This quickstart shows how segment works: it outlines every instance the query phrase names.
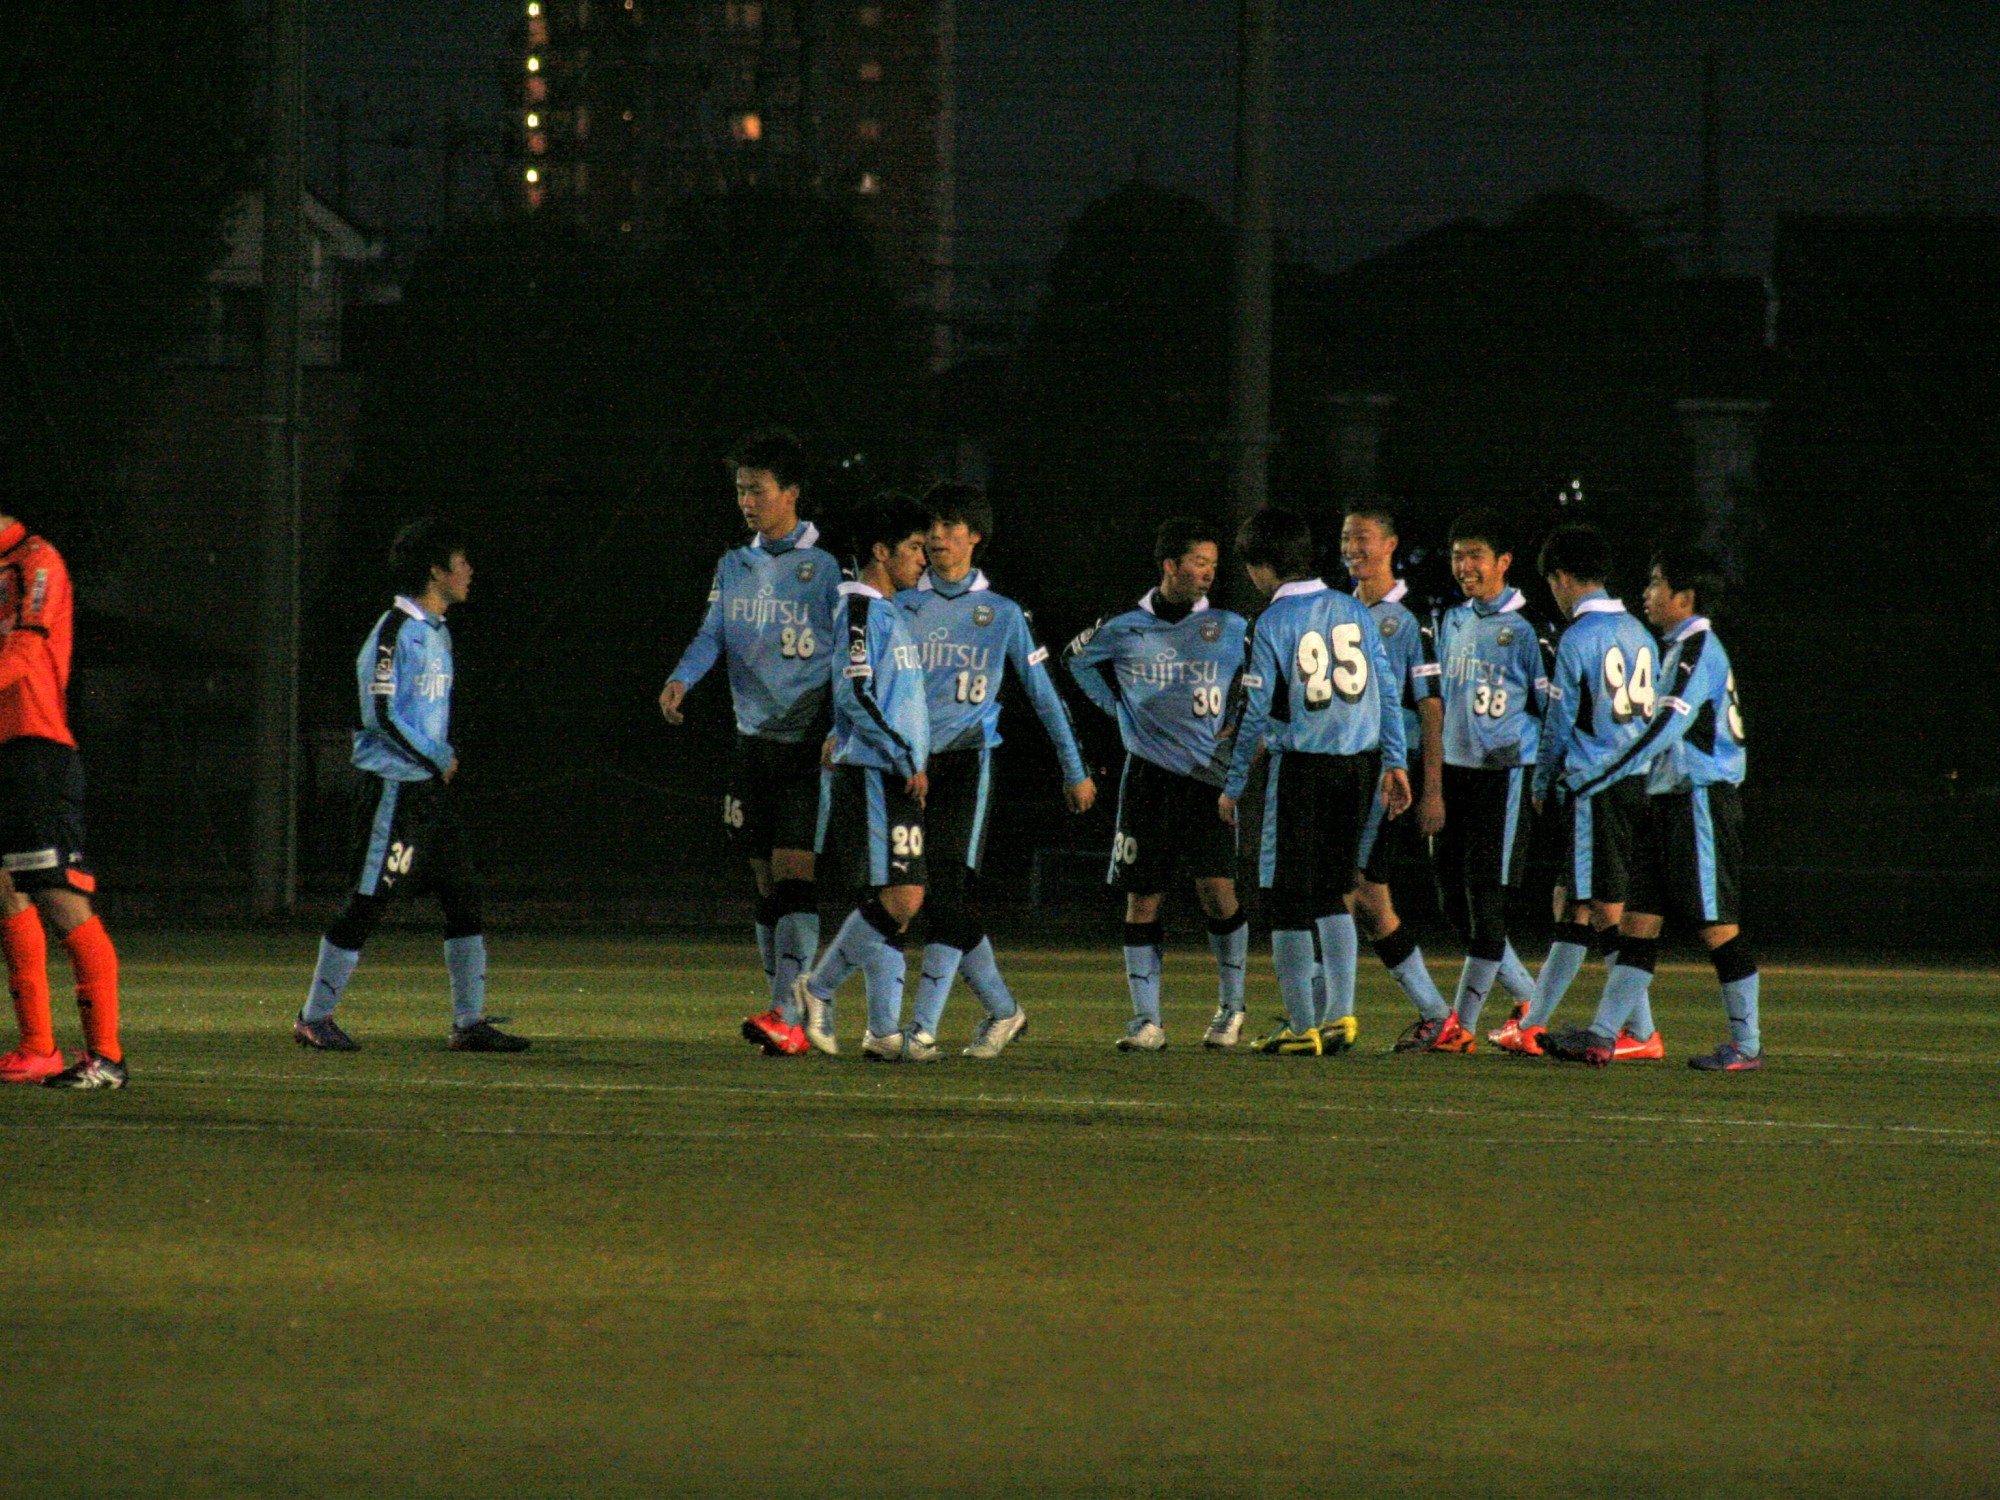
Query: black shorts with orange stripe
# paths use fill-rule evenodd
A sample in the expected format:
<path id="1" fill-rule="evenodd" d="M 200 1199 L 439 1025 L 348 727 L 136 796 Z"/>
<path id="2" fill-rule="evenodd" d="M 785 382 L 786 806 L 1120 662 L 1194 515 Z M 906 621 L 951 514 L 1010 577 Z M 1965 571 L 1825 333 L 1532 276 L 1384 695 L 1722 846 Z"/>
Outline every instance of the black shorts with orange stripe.
<path id="1" fill-rule="evenodd" d="M 19 893 L 62 888 L 89 895 L 97 886 L 85 853 L 84 795 L 86 779 L 75 748 L 39 737 L 23 736 L 0 743 L 0 864 Z"/>

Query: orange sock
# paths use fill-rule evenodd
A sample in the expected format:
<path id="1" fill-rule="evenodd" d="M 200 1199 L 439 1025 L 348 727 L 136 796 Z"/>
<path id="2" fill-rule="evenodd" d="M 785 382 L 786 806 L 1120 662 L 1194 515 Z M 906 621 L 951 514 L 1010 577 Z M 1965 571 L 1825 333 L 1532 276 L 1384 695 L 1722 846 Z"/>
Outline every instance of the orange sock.
<path id="1" fill-rule="evenodd" d="M 0 922 L 0 950 L 4 950 L 9 985 L 24 1050 L 44 1054 L 54 1051 L 50 992 L 47 973 L 47 946 L 45 933 L 38 911 L 31 905 Z"/>
<path id="2" fill-rule="evenodd" d="M 117 954 L 99 918 L 94 915 L 63 939 L 75 970 L 78 1004 L 89 1050 L 111 1061 L 123 1061 L 118 1036 L 119 1010 Z"/>

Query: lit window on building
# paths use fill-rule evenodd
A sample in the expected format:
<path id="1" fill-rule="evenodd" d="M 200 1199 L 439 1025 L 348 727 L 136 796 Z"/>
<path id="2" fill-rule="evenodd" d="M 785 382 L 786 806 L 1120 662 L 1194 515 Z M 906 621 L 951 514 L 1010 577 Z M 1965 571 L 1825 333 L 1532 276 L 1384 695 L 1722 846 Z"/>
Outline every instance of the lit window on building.
<path id="1" fill-rule="evenodd" d="M 526 11 L 529 18 L 539 18 L 542 14 L 542 6 L 538 2 L 527 4 Z"/>
<path id="2" fill-rule="evenodd" d="M 760 141 L 762 134 L 761 117 L 754 112 L 736 116 L 732 123 L 732 133 L 737 141 L 746 143 Z"/>
<path id="3" fill-rule="evenodd" d="M 882 77 L 882 68 L 878 61 L 865 61 L 859 65 L 858 72 L 859 80 L 867 82 L 879 82 Z"/>
<path id="4" fill-rule="evenodd" d="M 862 174 L 857 185 L 857 190 L 861 195 L 872 196 L 879 193 L 881 185 L 879 177 L 874 173 L 870 172 Z"/>
<path id="5" fill-rule="evenodd" d="M 528 41 L 531 46 L 538 47 L 547 46 L 549 39 L 549 35 L 546 22 L 539 18 L 530 20 L 528 28 Z"/>
<path id="6" fill-rule="evenodd" d="M 856 135 L 858 139 L 868 142 L 875 142 L 880 140 L 882 132 L 880 121 L 871 119 L 863 119 L 856 124 Z"/>
<path id="7" fill-rule="evenodd" d="M 530 168 L 525 171 L 524 177 L 526 182 L 531 185 L 538 183 L 540 179 L 540 174 L 538 170 L 534 168 Z"/>
<path id="8" fill-rule="evenodd" d="M 545 134 L 539 131 L 535 131 L 528 136 L 528 147 L 532 155 L 542 155 L 546 153 L 547 147 L 547 140 Z"/>
<path id="9" fill-rule="evenodd" d="M 624 122 L 631 123 L 634 119 L 634 112 L 629 109 L 623 111 L 622 118 Z"/>
<path id="10" fill-rule="evenodd" d="M 541 66 L 541 62 L 538 56 L 530 55 L 526 60 L 525 66 L 527 71 L 531 73 L 539 73 Z"/>
<path id="11" fill-rule="evenodd" d="M 526 116 L 525 124 L 528 129 L 533 130 L 540 128 L 540 118 L 538 114 L 534 113 L 530 113 Z"/>
<path id="12" fill-rule="evenodd" d="M 633 227 L 630 222 L 622 222 L 620 225 L 620 233 L 631 233 Z"/>
<path id="13" fill-rule="evenodd" d="M 883 14 L 881 6 L 876 5 L 866 5 L 859 8 L 856 14 L 857 23 L 863 27 L 870 28 L 879 27 L 882 23 Z"/>
<path id="14" fill-rule="evenodd" d="M 538 104 L 546 101 L 547 95 L 546 81 L 537 76 L 527 80 L 526 87 L 526 96 L 529 102 Z"/>

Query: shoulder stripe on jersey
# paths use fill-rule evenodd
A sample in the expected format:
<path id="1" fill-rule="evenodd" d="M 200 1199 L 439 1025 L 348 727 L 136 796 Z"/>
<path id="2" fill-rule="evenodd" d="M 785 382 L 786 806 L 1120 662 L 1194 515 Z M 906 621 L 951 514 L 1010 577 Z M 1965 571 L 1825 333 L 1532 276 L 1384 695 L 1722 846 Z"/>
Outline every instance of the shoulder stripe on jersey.
<path id="1" fill-rule="evenodd" d="M 1664 733 L 1670 721 L 1670 715 L 1656 711 L 1662 705 L 1655 703 L 1656 710 L 1643 733 L 1621 755 L 1590 781 L 1576 790 L 1575 796 L 1579 798 L 1590 794 L 1603 785 L 1618 778 L 1618 773 L 1628 766 Z M 1701 653 L 1702 635 L 1691 638 L 1680 659 L 1677 667 L 1681 686 L 1685 686 Z M 1664 699 L 1667 705 L 1679 704 L 1678 713 L 1687 713 L 1686 706 L 1677 695 Z"/>
<path id="2" fill-rule="evenodd" d="M 388 698 L 392 704 L 396 684 L 395 671 L 395 656 L 402 625 L 393 619 L 398 611 L 392 607 L 377 625 L 376 673 L 370 685 L 370 696 Z M 378 705 L 374 713 L 379 722 L 375 727 L 388 738 L 409 758 L 442 776 L 447 769 L 420 751 L 397 724 L 391 711 Z M 396 627 L 384 634 L 384 629 L 393 622 Z M 383 672 L 385 664 L 388 670 L 386 679 Z"/>

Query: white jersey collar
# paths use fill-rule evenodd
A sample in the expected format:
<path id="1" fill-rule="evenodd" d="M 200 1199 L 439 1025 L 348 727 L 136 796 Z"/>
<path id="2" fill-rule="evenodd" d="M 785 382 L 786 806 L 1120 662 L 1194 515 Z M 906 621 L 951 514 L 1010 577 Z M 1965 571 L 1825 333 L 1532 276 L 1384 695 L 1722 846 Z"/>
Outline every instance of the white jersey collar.
<path id="1" fill-rule="evenodd" d="M 1622 601 L 1610 597 L 1600 590 L 1580 600 L 1575 606 L 1572 612 L 1574 618 L 1590 613 L 1626 613 Z"/>
<path id="2" fill-rule="evenodd" d="M 963 589 L 958 590 L 960 594 L 990 590 L 990 583 L 981 570 L 975 567 L 968 572 Z M 939 592 L 928 569 L 916 586 L 916 590 L 922 592 Z M 945 597 L 957 597 L 956 594 Z"/>
<path id="3" fill-rule="evenodd" d="M 1699 633 L 1710 632 L 1712 628 L 1710 620 L 1706 617 L 1696 615 L 1685 621 L 1665 638 L 1667 645 L 1677 644 Z"/>
<path id="4" fill-rule="evenodd" d="M 802 521 L 793 531 L 772 546 L 784 545 L 787 549 L 816 546 L 820 535 L 815 525 L 808 521 Z M 758 533 L 749 545 L 754 550 L 769 550 L 762 534 Z"/>
<path id="5" fill-rule="evenodd" d="M 1391 589 L 1385 593 L 1377 603 L 1397 603 L 1407 596 L 1409 590 L 1407 581 L 1403 579 L 1397 579 Z"/>
<path id="6" fill-rule="evenodd" d="M 884 595 L 872 586 L 859 580 L 843 580 L 837 587 L 838 593 L 843 596 L 860 596 L 876 599 L 885 599 Z"/>
<path id="7" fill-rule="evenodd" d="M 438 624 L 438 618 L 431 615 L 418 604 L 407 596 L 397 595 L 394 600 L 394 606 L 411 617 L 428 624 Z"/>
<path id="8" fill-rule="evenodd" d="M 1271 597 L 1271 602 L 1275 603 L 1282 599 L 1324 591 L 1328 588 L 1322 578 L 1316 578 L 1293 580 L 1278 586 Z"/>
<path id="9" fill-rule="evenodd" d="M 1138 603 L 1137 608 L 1149 614 L 1157 614 L 1154 605 L 1157 589 L 1152 589 L 1147 592 Z M 1198 613 L 1211 608 L 1207 597 L 1203 596 L 1190 607 L 1190 613 Z"/>
<path id="10" fill-rule="evenodd" d="M 1467 603 L 1475 612 L 1485 617 L 1503 613 L 1520 612 L 1525 606 L 1525 596 L 1518 588 L 1507 586 L 1491 601 L 1468 598 Z"/>

